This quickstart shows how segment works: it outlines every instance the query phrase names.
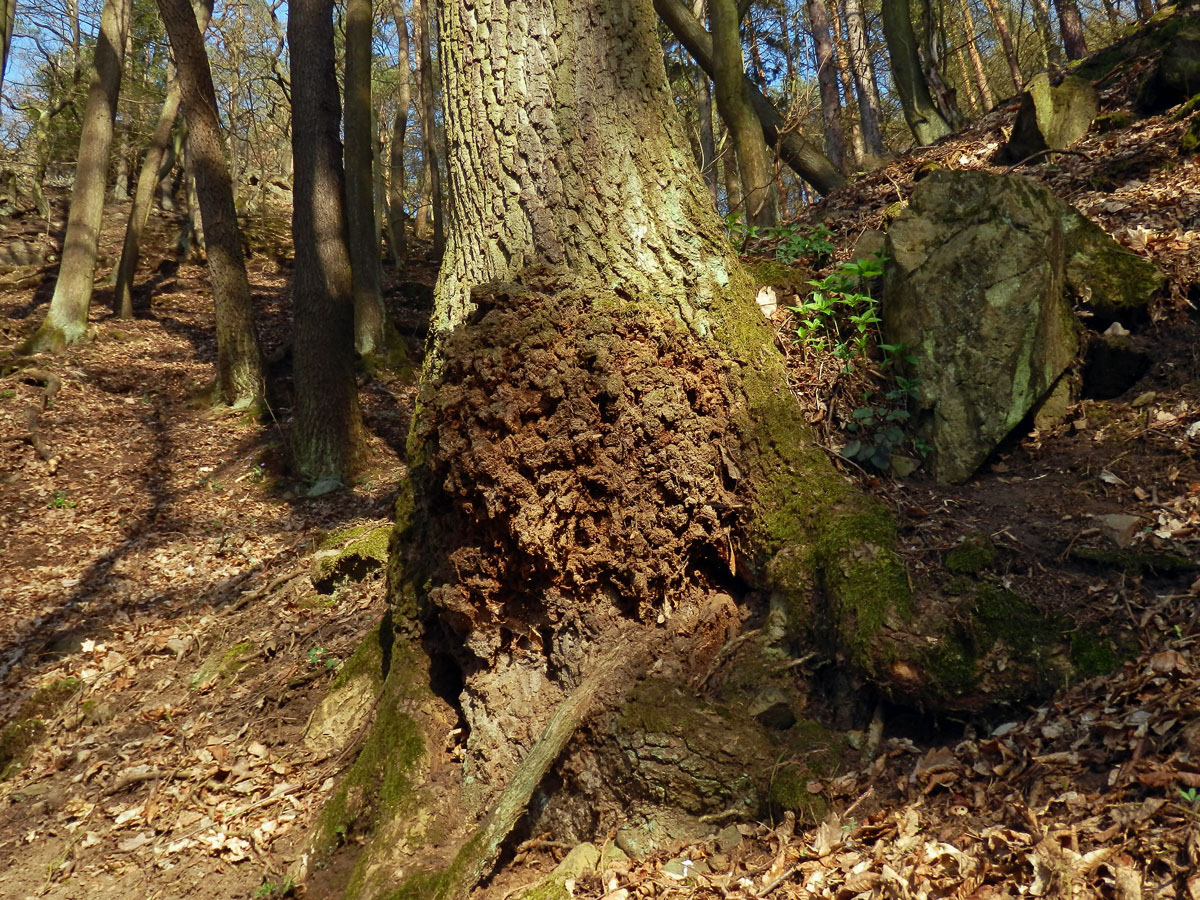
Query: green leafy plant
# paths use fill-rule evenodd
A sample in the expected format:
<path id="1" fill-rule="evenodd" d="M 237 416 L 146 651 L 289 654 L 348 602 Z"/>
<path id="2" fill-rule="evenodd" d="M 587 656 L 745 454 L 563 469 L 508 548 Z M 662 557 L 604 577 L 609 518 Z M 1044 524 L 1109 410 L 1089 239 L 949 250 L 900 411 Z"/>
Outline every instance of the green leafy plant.
<path id="1" fill-rule="evenodd" d="M 64 490 L 55 490 L 46 504 L 47 508 L 63 509 L 70 508 L 75 508 L 77 505 L 77 501 L 69 500 Z"/>
<path id="2" fill-rule="evenodd" d="M 1194 808 L 1200 805 L 1200 791 L 1195 787 L 1190 787 L 1186 789 L 1178 789 L 1181 798 Z"/>
<path id="3" fill-rule="evenodd" d="M 878 326 L 881 321 L 878 312 L 878 302 L 869 292 L 869 281 L 883 273 L 883 258 L 872 256 L 839 265 L 833 272 L 821 279 L 808 281 L 813 289 L 800 305 L 788 308 L 797 316 L 797 339 L 823 352 L 830 352 L 839 359 L 850 360 L 857 356 L 866 357 L 873 341 L 878 344 Z"/>
<path id="4" fill-rule="evenodd" d="M 769 236 L 778 240 L 776 248 L 776 258 L 784 264 L 793 265 L 801 259 L 807 259 L 816 266 L 822 265 L 828 260 L 834 249 L 831 232 L 824 225 L 818 225 L 806 230 L 795 224 L 781 226 L 770 231 Z"/>
<path id="5" fill-rule="evenodd" d="M 327 670 L 331 670 L 336 669 L 340 664 L 342 660 L 323 647 L 313 647 L 308 650 L 306 656 L 307 660 L 312 667 L 323 667 Z"/>

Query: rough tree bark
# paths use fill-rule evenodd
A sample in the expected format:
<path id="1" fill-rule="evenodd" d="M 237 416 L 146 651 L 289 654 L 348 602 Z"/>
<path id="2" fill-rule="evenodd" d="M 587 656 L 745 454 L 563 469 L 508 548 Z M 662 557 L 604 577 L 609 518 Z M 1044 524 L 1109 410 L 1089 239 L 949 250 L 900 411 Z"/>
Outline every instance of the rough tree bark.
<path id="1" fill-rule="evenodd" d="M 381 350 L 385 342 L 385 315 L 381 290 L 382 273 L 379 242 L 375 225 L 371 70 L 373 25 L 371 0 L 347 0 L 345 31 L 345 122 L 344 126 L 345 142 L 346 213 L 355 311 L 355 347 L 360 355 L 369 356 Z"/>
<path id="2" fill-rule="evenodd" d="M 736 0 L 709 0 L 709 17 L 712 30 L 714 72 L 712 76 L 717 107 L 726 125 L 737 160 L 742 188 L 743 219 L 746 224 L 762 227 L 776 224 L 777 219 L 771 191 L 772 180 L 761 128 L 752 106 L 745 76 L 738 11 Z M 837 165 L 841 159 L 831 160 Z"/>
<path id="3" fill-rule="evenodd" d="M 901 101 L 906 121 L 918 145 L 929 145 L 950 133 L 951 127 L 935 105 L 923 73 L 915 34 L 912 24 L 909 0 L 883 0 L 881 7 L 883 29 L 891 63 L 894 84 Z"/>
<path id="4" fill-rule="evenodd" d="M 490 868 L 513 828 L 567 842 L 593 838 L 623 823 L 661 847 L 712 813 L 756 816 L 782 758 L 809 759 L 820 728 L 804 722 L 796 654 L 812 648 L 842 671 L 933 707 L 976 704 L 981 670 L 1018 692 L 1029 689 L 1029 669 L 971 655 L 970 611 L 957 600 L 918 606 L 898 556 L 891 517 L 835 470 L 802 418 L 771 330 L 752 301 L 754 286 L 724 235 L 672 106 L 649 0 L 615 4 L 602 0 L 447 0 L 442 8 L 451 202 L 446 254 L 436 287 L 431 339 L 409 444 L 410 477 L 400 492 L 389 566 L 390 618 L 347 666 L 343 687 L 362 674 L 370 726 L 354 764 L 328 804 L 300 866 L 334 874 L 328 853 L 363 847 L 346 896 L 461 899 Z M 461 724 L 463 766 L 449 762 L 448 733 Z M 486 35 L 489 67 L 475 63 Z M 318 897 L 338 890 L 328 882 L 309 890 Z M 424 682 L 436 670 L 440 700 Z M 796 796 L 807 796 L 802 763 Z M 631 847 L 629 828 L 615 838 Z"/>
<path id="5" fill-rule="evenodd" d="M 1086 57 L 1088 50 L 1086 43 L 1081 15 L 1076 0 L 1054 0 L 1059 19 L 1064 48 L 1068 61 L 1074 61 Z"/>
<path id="6" fill-rule="evenodd" d="M 844 176 L 814 143 L 806 139 L 795 130 L 786 127 L 782 117 L 771 102 L 753 83 L 746 79 L 747 89 L 767 145 L 773 148 L 778 147 L 781 158 L 800 176 L 822 193 L 828 193 L 845 183 Z M 681 0 L 654 0 L 656 10 L 663 20 L 709 77 L 714 75 L 713 38 Z"/>
<path id="7" fill-rule="evenodd" d="M 701 170 L 715 205 L 719 196 L 718 183 L 718 167 L 713 117 L 714 105 L 711 79 L 701 71 L 698 76 L 698 100 L 697 105 L 700 122 L 699 130 L 701 154 Z"/>
<path id="8" fill-rule="evenodd" d="M 292 464 L 298 476 L 311 484 L 314 495 L 344 485 L 362 452 L 363 438 L 353 367 L 354 309 L 343 202 L 344 190 L 339 128 L 341 113 L 334 67 L 333 0 L 292 0 L 287 26 L 292 90 L 292 148 L 294 164 L 294 198 L 293 235 L 296 257 L 293 285 L 294 334 L 293 341 L 293 377 L 295 397 L 291 438 Z"/>
<path id="9" fill-rule="evenodd" d="M 214 302 L 217 349 L 216 396 L 220 402 L 234 409 L 261 409 L 265 398 L 265 367 L 254 326 L 251 292 L 245 264 L 233 193 L 233 186 L 218 117 L 216 96 L 201 28 L 189 0 L 157 0 L 159 12 L 169 37 L 176 64 L 181 103 L 188 126 L 187 143 L 203 225 L 207 260 Z M 212 0 L 202 0 L 210 17 Z"/>
<path id="10" fill-rule="evenodd" d="M 86 331 L 106 188 L 107 173 L 123 65 L 123 56 L 131 15 L 131 0 L 105 0 L 96 45 L 82 127 L 73 189 L 58 277 L 46 319 L 23 347 L 23 351 L 59 350 L 81 339 Z"/>

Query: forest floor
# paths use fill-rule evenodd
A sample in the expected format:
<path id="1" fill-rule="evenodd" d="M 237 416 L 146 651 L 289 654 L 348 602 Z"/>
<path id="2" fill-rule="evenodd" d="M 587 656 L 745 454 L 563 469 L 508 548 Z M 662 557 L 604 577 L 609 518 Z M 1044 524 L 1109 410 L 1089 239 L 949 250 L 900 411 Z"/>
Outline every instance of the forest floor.
<path id="1" fill-rule="evenodd" d="M 92 340 L 35 364 L 62 383 L 47 404 L 46 378 L 25 368 L 0 378 L 0 728 L 0 770 L 0 898 L 264 898 L 288 892 L 287 868 L 347 759 L 311 749 L 302 741 L 309 716 L 343 661 L 384 612 L 382 572 L 319 591 L 309 577 L 311 558 L 325 536 L 350 526 L 386 524 L 404 467 L 403 450 L 415 387 L 399 373 L 364 375 L 361 395 L 371 439 L 370 463 L 351 489 L 311 500 L 285 478 L 283 433 L 276 423 L 213 414 L 199 398 L 212 375 L 214 348 L 206 271 L 168 251 L 171 220 L 155 216 L 145 252 L 137 318 L 121 321 L 108 312 L 111 288 L 95 293 Z M 986 535 L 998 550 L 982 575 L 1054 610 L 1098 609 L 1127 657 L 1112 673 L 1077 685 L 1041 706 L 933 725 L 888 709 L 875 755 L 809 786 L 837 812 L 824 822 L 771 821 L 725 829 L 717 839 L 573 879 L 574 896 L 615 900 L 648 897 L 1200 897 L 1200 473 L 1200 324 L 1200 162 L 1174 153 L 1180 124 L 1160 115 L 1086 138 L 1077 154 L 1025 168 L 1131 248 L 1152 257 L 1171 278 L 1144 321 L 1124 323 L 1147 360 L 1116 396 L 1082 400 L 1059 426 L 1019 433 L 969 483 L 947 489 L 918 472 L 906 480 L 846 467 L 895 510 L 909 567 L 937 566 L 968 535 Z M 808 212 L 831 229 L 839 260 L 894 200 L 907 195 L 922 162 L 1001 171 L 987 162 L 1015 108 L 1011 102 L 932 150 L 897 159 Z M 793 341 L 794 326 L 783 315 L 778 338 L 792 359 L 797 392 L 832 454 L 848 439 L 837 426 L 853 417 L 861 387 Z M 256 226 L 249 263 L 267 352 L 284 345 L 288 322 L 286 220 Z M 14 346 L 43 316 L 56 274 L 53 263 L 0 274 L 0 350 Z M 535 879 L 569 849 L 534 841 L 518 849 L 484 895 L 498 898 Z M 428 264 L 388 288 L 396 320 L 417 350 L 432 277 Z M 105 221 L 101 277 L 115 259 L 126 207 L 113 206 Z M 44 223 L 17 217 L 0 220 L 0 244 L 35 239 Z M 1101 546 L 1111 535 L 1127 546 L 1087 559 L 1077 548 Z M 1109 111 L 1129 101 L 1124 87 L 1102 92 Z M 1170 572 L 1154 562 L 1168 553 L 1185 561 Z M 1120 535 L 1111 515 L 1136 517 Z"/>

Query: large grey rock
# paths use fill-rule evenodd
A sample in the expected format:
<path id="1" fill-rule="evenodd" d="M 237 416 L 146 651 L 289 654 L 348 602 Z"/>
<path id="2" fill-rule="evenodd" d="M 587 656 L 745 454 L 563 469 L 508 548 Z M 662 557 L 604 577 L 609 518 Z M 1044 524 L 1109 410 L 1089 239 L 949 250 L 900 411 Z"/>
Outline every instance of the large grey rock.
<path id="1" fill-rule="evenodd" d="M 955 483 L 968 479 L 1003 438 L 1049 393 L 1078 350 L 1077 326 L 1066 294 L 1067 243 L 1063 223 L 1065 206 L 1046 189 L 1023 178 L 962 171 L 942 171 L 916 186 L 908 206 L 888 231 L 888 263 L 882 308 L 886 341 L 901 344 L 916 360 L 910 373 L 918 379 L 916 428 L 932 449 L 933 470 L 939 481 Z"/>
<path id="2" fill-rule="evenodd" d="M 999 154 L 1000 162 L 1015 164 L 1048 150 L 1060 150 L 1068 148 L 1086 135 L 1098 111 L 1097 94 L 1090 82 L 1076 76 L 1067 76 L 1058 86 L 1052 86 L 1047 73 L 1041 71 L 1030 80 L 1023 95 L 1010 138 Z"/>

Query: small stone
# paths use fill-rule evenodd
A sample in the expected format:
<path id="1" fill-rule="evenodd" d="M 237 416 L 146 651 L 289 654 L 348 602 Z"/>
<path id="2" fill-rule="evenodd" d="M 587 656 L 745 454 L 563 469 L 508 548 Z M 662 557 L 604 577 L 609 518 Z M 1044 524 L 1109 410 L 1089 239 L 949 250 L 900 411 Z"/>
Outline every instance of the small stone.
<path id="1" fill-rule="evenodd" d="M 1157 397 L 1157 393 L 1153 391 L 1146 391 L 1139 395 L 1132 401 L 1131 406 L 1136 409 L 1146 406 L 1154 402 Z"/>
<path id="2" fill-rule="evenodd" d="M 1126 514 L 1107 514 L 1094 517 L 1093 522 L 1094 527 L 1100 529 L 1101 533 L 1119 547 L 1123 549 L 1129 546 L 1140 527 L 1142 521 L 1140 517 Z"/>
<path id="3" fill-rule="evenodd" d="M 716 840 L 718 848 L 724 853 L 729 853 L 740 845 L 743 839 L 742 835 L 736 826 L 730 825 L 721 830 L 717 835 Z"/>

